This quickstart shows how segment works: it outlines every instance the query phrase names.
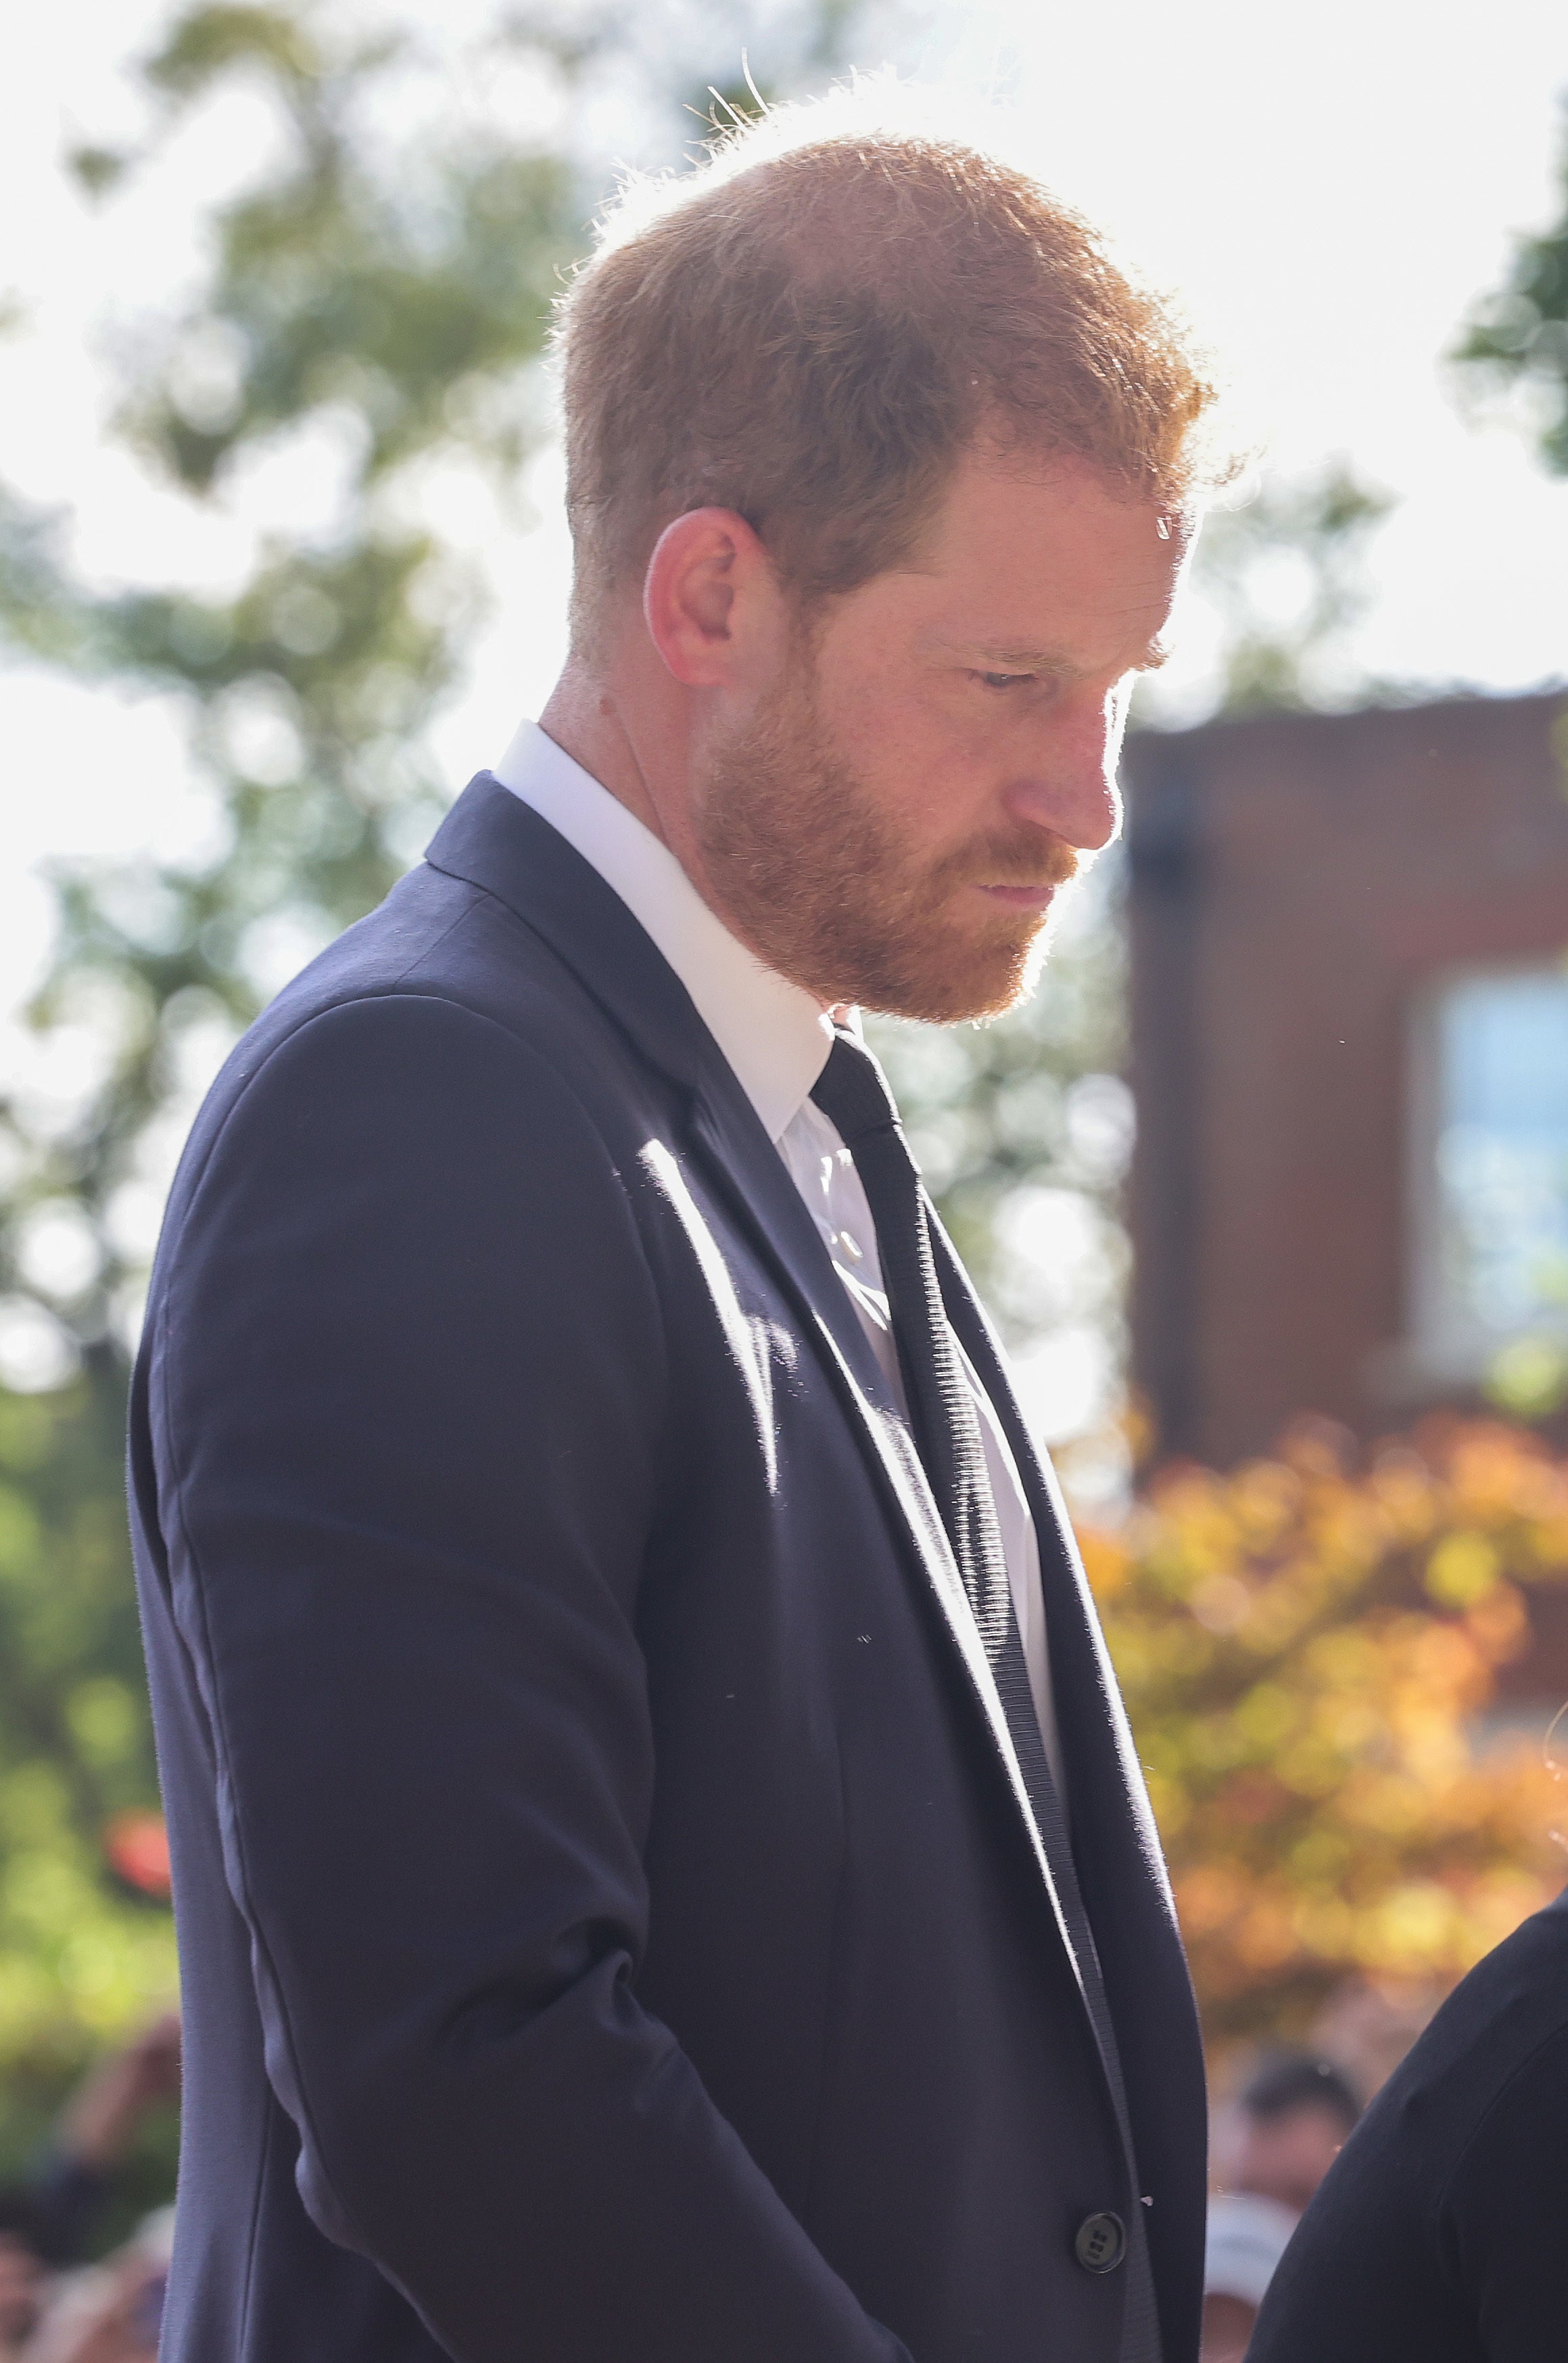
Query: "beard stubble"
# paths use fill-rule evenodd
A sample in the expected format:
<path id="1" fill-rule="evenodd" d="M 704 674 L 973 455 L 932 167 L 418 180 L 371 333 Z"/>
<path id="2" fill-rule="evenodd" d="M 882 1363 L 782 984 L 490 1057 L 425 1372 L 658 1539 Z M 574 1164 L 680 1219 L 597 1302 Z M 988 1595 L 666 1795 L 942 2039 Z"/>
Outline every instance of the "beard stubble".
<path id="1" fill-rule="evenodd" d="M 801 654 L 748 723 L 712 747 L 698 784 L 692 819 L 711 893 L 732 930 L 767 965 L 830 1005 L 852 1003 L 874 1012 L 942 1024 L 1002 1015 L 1032 993 L 1047 947 L 1045 912 L 985 904 L 972 890 L 978 885 L 1066 885 L 1080 866 L 1074 849 L 1037 827 L 980 837 L 933 860 L 912 857 L 863 782 L 831 745 L 818 711 L 810 662 Z"/>

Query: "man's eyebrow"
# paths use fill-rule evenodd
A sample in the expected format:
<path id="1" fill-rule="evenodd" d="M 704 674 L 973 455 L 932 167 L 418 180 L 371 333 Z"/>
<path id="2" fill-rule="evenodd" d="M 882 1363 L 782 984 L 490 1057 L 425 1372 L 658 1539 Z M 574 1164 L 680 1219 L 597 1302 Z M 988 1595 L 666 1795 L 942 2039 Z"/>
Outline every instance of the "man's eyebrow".
<path id="1" fill-rule="evenodd" d="M 1024 647 L 1002 647 L 988 644 L 969 651 L 989 670 L 999 671 L 1035 672 L 1065 674 L 1075 670 L 1062 653 Z"/>
<path id="2" fill-rule="evenodd" d="M 999 647 L 988 645 L 963 651 L 977 666 L 988 671 L 1042 674 L 1050 677 L 1069 677 L 1081 670 L 1061 652 L 1024 647 Z M 1158 670 L 1168 662 L 1171 651 L 1157 638 L 1151 640 L 1126 670 L 1143 673 Z"/>

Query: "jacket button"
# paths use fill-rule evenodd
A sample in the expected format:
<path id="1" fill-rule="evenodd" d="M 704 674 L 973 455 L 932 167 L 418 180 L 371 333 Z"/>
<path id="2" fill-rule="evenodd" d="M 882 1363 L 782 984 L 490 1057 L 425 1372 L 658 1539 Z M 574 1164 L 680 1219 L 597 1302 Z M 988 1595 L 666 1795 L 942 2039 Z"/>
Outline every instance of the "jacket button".
<path id="1" fill-rule="evenodd" d="M 1075 2253 L 1079 2265 L 1089 2273 L 1103 2275 L 1115 2269 L 1123 2261 L 1127 2245 L 1125 2228 L 1120 2217 L 1112 2212 L 1100 2212 L 1088 2216 L 1079 2226 L 1074 2241 Z"/>

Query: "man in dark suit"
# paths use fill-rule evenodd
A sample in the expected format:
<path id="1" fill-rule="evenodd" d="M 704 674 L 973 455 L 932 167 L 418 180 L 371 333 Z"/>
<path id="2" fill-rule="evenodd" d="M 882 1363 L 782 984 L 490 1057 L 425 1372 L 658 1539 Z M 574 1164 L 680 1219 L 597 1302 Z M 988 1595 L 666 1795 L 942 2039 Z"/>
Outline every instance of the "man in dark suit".
<path id="1" fill-rule="evenodd" d="M 1030 986 L 1052 897 L 1116 826 L 1114 764 L 1130 674 L 1157 657 L 1199 485 L 1194 430 L 1210 391 L 1170 318 L 1038 187 L 968 150 L 831 119 L 775 120 L 672 188 L 629 200 L 565 305 L 566 405 L 577 577 L 572 660 L 544 716 L 461 796 L 418 870 L 278 1000 L 237 1049 L 196 1124 L 171 1202 L 135 1387 L 132 1503 L 184 1964 L 187 2120 L 164 2363 L 1186 2363 L 1196 2350 L 1204 2202 L 1202 2071 L 1187 1973 L 1136 1761 L 1057 1493 L 1019 1414 L 1001 1355 L 922 1192 L 853 1004 L 950 1021 L 1005 1008 Z"/>

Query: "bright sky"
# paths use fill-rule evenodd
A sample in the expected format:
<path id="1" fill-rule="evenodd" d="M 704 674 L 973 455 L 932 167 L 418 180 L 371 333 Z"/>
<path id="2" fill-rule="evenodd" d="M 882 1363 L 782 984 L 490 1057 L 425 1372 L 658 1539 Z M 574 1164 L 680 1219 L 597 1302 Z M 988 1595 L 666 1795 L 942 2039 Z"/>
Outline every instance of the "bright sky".
<path id="1" fill-rule="evenodd" d="M 1012 139 L 1062 191 L 1116 224 L 1163 273 L 1178 278 L 1234 348 L 1277 466 L 1291 472 L 1340 454 L 1401 501 L 1375 551 L 1377 600 L 1360 643 L 1369 671 L 1440 684 L 1519 688 L 1568 673 L 1568 487 L 1541 474 L 1517 427 L 1465 423 L 1444 381 L 1441 358 L 1474 296 L 1497 282 L 1514 233 L 1552 219 L 1568 66 L 1568 12 L 1560 0 L 1493 0 L 1484 13 L 1452 0 L 1320 0 L 1311 11 L 1259 9 L 1255 0 L 970 1 L 945 13 L 933 1 L 928 35 L 897 51 L 902 68 L 1009 104 Z M 169 306 L 199 267 L 198 205 L 240 183 L 268 149 L 266 118 L 242 98 L 189 129 L 166 171 L 127 205 L 94 212 L 59 172 L 64 145 L 125 137 L 137 119 L 126 67 L 168 14 L 166 0 L 59 0 L 10 15 L 0 104 L 0 288 L 21 305 L 21 324 L 0 346 L 0 475 L 29 495 L 71 508 L 77 560 L 101 581 L 233 581 L 264 522 L 317 515 L 331 496 L 332 452 L 302 449 L 254 468 L 222 516 L 204 517 L 153 491 L 105 436 L 104 337 L 127 338 L 146 307 Z M 9 860 L 0 882 L 0 1076 L 27 1059 L 13 1014 L 48 949 L 50 904 L 38 870 L 50 856 L 184 848 L 202 838 L 205 810 L 184 775 L 175 715 L 16 670 L 0 672 L 0 731 Z M 430 490 L 446 528 L 480 552 L 500 594 L 464 699 L 439 726 L 454 787 L 498 752 L 520 711 L 536 711 L 560 657 L 566 566 L 558 461 L 547 452 L 531 473 L 537 529 L 502 537 L 460 481 Z M 417 0 L 410 10 L 441 48 L 502 13 L 499 0 Z M 1201 702 L 1206 640 L 1198 627 L 1176 685 Z M 482 106 L 538 116 L 538 96 L 520 87 L 483 93 Z M 670 39 L 691 55 L 692 10 L 669 0 Z M 637 128 L 610 108 L 612 137 L 635 147 Z M 482 103 L 454 70 L 451 107 Z"/>

